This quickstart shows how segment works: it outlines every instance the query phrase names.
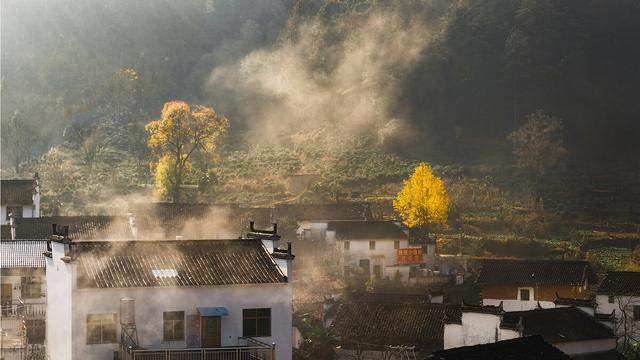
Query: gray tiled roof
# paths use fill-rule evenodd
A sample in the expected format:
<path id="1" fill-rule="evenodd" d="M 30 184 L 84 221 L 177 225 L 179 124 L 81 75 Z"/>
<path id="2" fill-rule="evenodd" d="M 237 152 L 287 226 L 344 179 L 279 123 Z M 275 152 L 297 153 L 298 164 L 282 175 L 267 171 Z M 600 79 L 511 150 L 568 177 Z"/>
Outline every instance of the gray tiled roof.
<path id="1" fill-rule="evenodd" d="M 587 261 L 535 260 L 491 259 L 482 261 L 480 273 L 477 280 L 478 284 L 531 284 L 577 286 L 583 285 L 587 279 L 591 285 L 598 279 Z"/>
<path id="2" fill-rule="evenodd" d="M 285 218 L 296 221 L 305 220 L 327 221 L 332 220 L 365 220 L 373 218 L 368 204 L 359 204 L 355 203 L 349 204 L 344 204 L 276 204 L 274 210 L 275 218 L 279 221 Z"/>
<path id="3" fill-rule="evenodd" d="M 26 180 L 8 180 L 4 179 L 0 181 L 0 203 L 3 205 L 27 205 L 33 203 L 33 196 L 35 189 L 36 181 L 32 179 Z"/>
<path id="4" fill-rule="evenodd" d="M 640 272 L 608 272 L 598 288 L 597 293 L 611 295 L 640 295 Z"/>
<path id="5" fill-rule="evenodd" d="M 493 343 L 461 347 L 436 352 L 428 359 L 439 360 L 511 360 L 515 359 L 526 360 L 570 360 L 571 358 L 560 350 L 548 343 L 540 336 L 528 336 L 530 337 L 517 338 Z"/>
<path id="6" fill-rule="evenodd" d="M 64 226 L 69 226 L 69 238 L 76 240 L 96 240 L 119 239 L 132 239 L 132 234 L 129 227 L 128 218 L 123 216 L 55 216 L 51 217 L 29 218 L 19 218 L 15 219 L 16 229 L 16 240 L 48 239 L 53 233 L 52 225 L 57 224 L 60 229 Z"/>
<path id="7" fill-rule="evenodd" d="M 237 239 L 235 240 L 191 240 L 169 241 L 134 241 L 88 242 L 72 243 L 72 257 L 78 264 L 78 286 L 84 288 L 114 288 L 172 286 L 201 286 L 268 283 L 284 283 L 288 281 L 266 251 L 259 239 Z"/>
<path id="8" fill-rule="evenodd" d="M 407 235 L 392 221 L 332 221 L 328 223 L 327 231 L 336 231 L 336 239 L 352 240 L 385 239 L 407 239 Z"/>
<path id="9" fill-rule="evenodd" d="M 46 241 L 0 241 L 0 268 L 45 268 L 45 260 L 43 253 L 46 249 Z"/>

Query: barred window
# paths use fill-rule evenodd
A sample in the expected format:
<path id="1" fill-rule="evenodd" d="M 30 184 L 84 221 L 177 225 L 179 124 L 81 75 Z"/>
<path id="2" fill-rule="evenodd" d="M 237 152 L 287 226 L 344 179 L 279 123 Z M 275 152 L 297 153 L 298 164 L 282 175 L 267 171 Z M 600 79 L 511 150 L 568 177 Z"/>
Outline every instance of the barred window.
<path id="1" fill-rule="evenodd" d="M 180 341 L 184 340 L 184 321 L 185 315 L 184 311 L 172 311 L 168 312 L 163 312 L 163 341 Z"/>
<path id="2" fill-rule="evenodd" d="M 259 308 L 257 309 L 243 309 L 243 336 L 250 337 L 266 337 L 271 336 L 271 308 Z"/>
<path id="3" fill-rule="evenodd" d="M 87 344 L 99 344 L 116 343 L 117 339 L 116 314 L 89 314 L 87 317 Z"/>
<path id="4" fill-rule="evenodd" d="M 23 276 L 21 279 L 21 297 L 24 299 L 33 299 L 41 297 L 41 293 L 42 287 L 41 278 L 37 276 Z"/>

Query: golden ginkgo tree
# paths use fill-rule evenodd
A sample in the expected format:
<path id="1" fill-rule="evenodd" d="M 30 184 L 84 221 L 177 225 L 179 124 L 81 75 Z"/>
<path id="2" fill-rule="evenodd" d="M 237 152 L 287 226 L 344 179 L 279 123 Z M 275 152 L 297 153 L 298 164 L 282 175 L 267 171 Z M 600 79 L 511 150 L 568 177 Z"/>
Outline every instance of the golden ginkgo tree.
<path id="1" fill-rule="evenodd" d="M 148 145 L 155 155 L 157 160 L 154 164 L 156 187 L 159 193 L 164 196 L 171 196 L 174 202 L 179 202 L 181 198 L 181 190 L 180 186 L 193 167 L 191 160 L 193 155 L 197 152 L 213 157 L 220 137 L 225 133 L 229 126 L 228 120 L 223 116 L 217 113 L 213 108 L 197 105 L 191 106 L 183 101 L 172 101 L 164 104 L 160 119 L 149 122 L 145 127 L 149 134 Z"/>
<path id="2" fill-rule="evenodd" d="M 448 214 L 449 201 L 443 180 L 434 174 L 430 166 L 426 163 L 422 163 L 415 168 L 410 178 L 404 181 L 402 190 L 398 193 L 396 198 L 393 202 L 393 207 L 402 219 L 404 224 L 410 228 L 424 228 L 431 224 L 438 224 L 446 222 Z"/>

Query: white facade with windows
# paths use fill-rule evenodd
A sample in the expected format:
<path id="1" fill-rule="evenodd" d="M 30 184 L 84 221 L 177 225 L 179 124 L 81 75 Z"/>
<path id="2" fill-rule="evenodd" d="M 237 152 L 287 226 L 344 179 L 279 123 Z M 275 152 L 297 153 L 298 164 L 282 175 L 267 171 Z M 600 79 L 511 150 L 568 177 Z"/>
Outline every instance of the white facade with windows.
<path id="1" fill-rule="evenodd" d="M 139 258 L 142 263 L 158 262 L 150 266 L 165 271 L 161 273 L 135 270 L 122 281 L 131 281 L 133 285 L 137 280 L 128 276 L 155 278 L 163 286 L 117 286 L 117 281 L 110 285 L 86 286 L 86 273 L 92 279 L 109 278 L 109 260 L 113 255 L 106 253 L 103 259 L 95 262 L 90 258 L 83 259 L 81 253 L 74 253 L 73 243 L 52 241 L 52 254 L 47 259 L 47 280 L 49 284 L 47 322 L 47 342 L 50 359 L 113 359 L 115 352 L 119 351 L 122 338 L 135 337 L 127 324 L 134 323 L 137 336 L 135 342 L 139 349 L 165 349 L 220 348 L 238 346 L 246 336 L 274 346 L 276 359 L 292 359 L 292 287 L 285 274 L 285 281 L 203 286 L 167 286 L 167 281 L 181 281 L 180 276 L 193 277 L 198 271 L 185 275 L 181 270 L 163 268 L 172 255 L 167 253 L 165 260 L 154 260 L 149 255 L 147 259 Z M 290 266 L 287 262 L 271 261 L 277 276 L 282 277 L 287 271 L 278 265 Z M 121 299 L 131 299 L 135 302 L 134 311 L 122 312 Z M 129 243 L 133 250 L 126 249 L 126 256 L 137 247 L 146 246 L 144 241 Z M 258 243 L 252 251 L 267 251 L 268 246 L 264 247 Z M 240 267 L 240 263 L 234 265 L 233 254 L 225 254 L 230 260 L 231 266 Z M 250 240 L 234 240 L 252 245 Z M 176 246 L 180 249 L 180 242 L 175 241 Z M 102 263 L 105 267 L 92 267 Z M 191 256 L 201 256 L 182 254 L 185 258 Z M 205 244 L 213 241 L 200 240 Z"/>

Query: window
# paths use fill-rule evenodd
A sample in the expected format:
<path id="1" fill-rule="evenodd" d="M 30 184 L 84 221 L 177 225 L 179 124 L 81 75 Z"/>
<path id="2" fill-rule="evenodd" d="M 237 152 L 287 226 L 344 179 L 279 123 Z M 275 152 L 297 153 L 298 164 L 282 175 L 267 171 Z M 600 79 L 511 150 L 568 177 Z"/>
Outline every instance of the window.
<path id="1" fill-rule="evenodd" d="M 350 242 L 348 241 L 344 241 L 344 250 L 350 250 Z"/>
<path id="2" fill-rule="evenodd" d="M 394 249 L 399 249 L 400 247 L 400 240 L 394 240 Z"/>
<path id="3" fill-rule="evenodd" d="M 530 301 L 531 299 L 531 293 L 532 289 L 530 288 L 519 288 L 518 293 L 519 291 L 519 300 L 524 301 Z"/>
<path id="4" fill-rule="evenodd" d="M 608 303 L 613 304 L 615 302 L 615 298 L 614 295 L 609 295 L 608 298 Z"/>
<path id="5" fill-rule="evenodd" d="M 23 212 L 23 207 L 21 206 L 7 206 L 6 211 L 6 220 L 9 220 L 10 216 L 10 214 L 12 214 L 14 218 L 22 218 Z"/>
<path id="6" fill-rule="evenodd" d="M 87 344 L 96 344 L 117 343 L 116 314 L 89 314 L 87 317 Z"/>
<path id="7" fill-rule="evenodd" d="M 172 311 L 168 312 L 163 312 L 163 341 L 180 341 L 184 340 L 184 321 L 185 315 L 184 311 Z"/>
<path id="8" fill-rule="evenodd" d="M 633 320 L 636 321 L 640 320 L 640 306 L 633 306 Z"/>
<path id="9" fill-rule="evenodd" d="M 264 337 L 271 336 L 271 308 L 260 308 L 258 309 L 243 309 L 243 336 L 248 337 Z"/>
<path id="10" fill-rule="evenodd" d="M 375 250 L 375 241 L 369 241 L 369 250 Z"/>
<path id="11" fill-rule="evenodd" d="M 27 342 L 29 344 L 44 344 L 46 330 L 45 321 L 41 319 L 26 319 L 25 323 Z"/>
<path id="12" fill-rule="evenodd" d="M 21 297 L 24 299 L 35 299 L 41 297 L 41 281 L 40 277 L 34 276 L 23 276 L 21 279 Z"/>

